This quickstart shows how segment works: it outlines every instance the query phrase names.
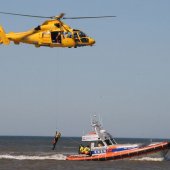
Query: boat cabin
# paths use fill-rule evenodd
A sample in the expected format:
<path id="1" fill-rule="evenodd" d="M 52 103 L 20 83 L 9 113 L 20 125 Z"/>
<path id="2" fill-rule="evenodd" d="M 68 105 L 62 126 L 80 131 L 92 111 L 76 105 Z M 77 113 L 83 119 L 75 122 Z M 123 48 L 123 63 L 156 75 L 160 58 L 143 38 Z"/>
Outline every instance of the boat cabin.
<path id="1" fill-rule="evenodd" d="M 83 136 L 82 137 L 82 142 L 86 142 L 90 143 L 90 149 L 92 154 L 97 154 L 106 153 L 106 149 L 107 150 L 109 146 L 112 146 L 117 144 L 115 140 L 113 138 L 106 130 L 102 129 L 101 125 L 98 121 L 94 120 L 92 122 L 92 126 L 94 129 L 94 131 L 90 132 L 87 134 Z"/>

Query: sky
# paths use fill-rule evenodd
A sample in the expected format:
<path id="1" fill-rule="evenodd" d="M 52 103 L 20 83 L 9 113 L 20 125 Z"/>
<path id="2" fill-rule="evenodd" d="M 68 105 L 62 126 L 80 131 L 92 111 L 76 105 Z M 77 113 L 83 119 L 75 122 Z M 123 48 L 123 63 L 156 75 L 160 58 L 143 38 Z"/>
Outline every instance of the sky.
<path id="1" fill-rule="evenodd" d="M 116 18 L 84 20 L 63 20 L 70 26 L 81 30 L 96 40 L 95 46 L 91 47 L 71 48 L 50 48 L 44 47 L 36 48 L 32 45 L 25 44 L 15 45 L 12 43 L 8 46 L 0 45 L 0 135 L 53 136 L 56 129 L 62 132 L 62 136 L 80 136 L 91 130 L 90 123 L 90 117 L 95 114 L 101 117 L 103 126 L 107 130 L 115 137 L 164 138 L 170 138 L 170 77 L 170 12 L 169 8 L 170 4 L 170 0 L 109 0 L 105 1 L 101 0 L 88 0 L 84 1 L 76 0 L 53 0 L 46 2 L 17 0 L 13 1 L 9 0 L 1 0 L 0 11 L 35 15 L 52 16 L 57 15 L 64 11 L 66 17 L 87 16 L 116 15 Z M 44 22 L 43 19 L 21 17 L 4 15 L 0 14 L 0 23 L 4 28 L 6 32 L 17 32 L 29 30 Z"/>

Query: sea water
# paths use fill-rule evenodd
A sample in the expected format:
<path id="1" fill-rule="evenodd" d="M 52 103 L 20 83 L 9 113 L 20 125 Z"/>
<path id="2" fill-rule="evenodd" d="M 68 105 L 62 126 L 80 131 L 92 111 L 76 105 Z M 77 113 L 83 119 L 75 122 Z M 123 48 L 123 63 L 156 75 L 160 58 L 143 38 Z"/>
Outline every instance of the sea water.
<path id="1" fill-rule="evenodd" d="M 145 169 L 152 170 L 170 170 L 170 161 L 168 161 L 169 157 L 165 160 L 163 157 L 151 158 L 149 156 L 136 159 L 136 158 L 128 160 L 99 161 L 67 161 L 65 157 L 69 154 L 77 154 L 79 145 L 81 140 L 80 138 L 70 137 L 62 137 L 58 142 L 56 146 L 55 150 L 52 150 L 52 141 L 53 137 L 0 137 L 0 170 L 43 170 L 86 170 L 91 170 L 89 169 L 96 170 L 141 170 Z M 149 142 L 149 139 L 120 139 L 116 139 L 118 143 L 144 143 Z M 164 141 L 160 140 L 156 139 L 153 141 Z"/>

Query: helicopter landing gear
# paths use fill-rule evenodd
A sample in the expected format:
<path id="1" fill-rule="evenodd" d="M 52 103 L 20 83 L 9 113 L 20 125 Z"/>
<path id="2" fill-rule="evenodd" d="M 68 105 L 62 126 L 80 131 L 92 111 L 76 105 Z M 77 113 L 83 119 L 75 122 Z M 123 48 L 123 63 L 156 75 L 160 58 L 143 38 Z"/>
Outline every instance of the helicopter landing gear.
<path id="1" fill-rule="evenodd" d="M 15 46 L 16 45 L 19 45 L 20 43 L 21 42 L 14 41 Z"/>
<path id="2" fill-rule="evenodd" d="M 38 48 L 41 46 L 39 44 L 35 44 L 35 47 Z"/>

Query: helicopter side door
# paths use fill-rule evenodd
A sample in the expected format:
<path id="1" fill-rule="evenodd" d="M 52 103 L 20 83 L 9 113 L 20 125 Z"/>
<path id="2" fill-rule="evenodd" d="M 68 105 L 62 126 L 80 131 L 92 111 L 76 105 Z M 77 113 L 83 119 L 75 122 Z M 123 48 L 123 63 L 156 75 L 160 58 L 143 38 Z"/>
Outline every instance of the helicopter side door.
<path id="1" fill-rule="evenodd" d="M 51 34 L 51 39 L 52 43 L 54 43 L 61 44 L 62 42 L 62 37 L 61 32 L 57 31 L 52 31 Z"/>

